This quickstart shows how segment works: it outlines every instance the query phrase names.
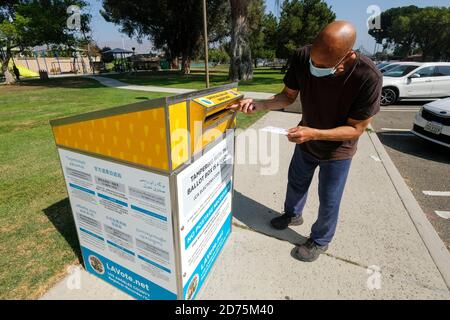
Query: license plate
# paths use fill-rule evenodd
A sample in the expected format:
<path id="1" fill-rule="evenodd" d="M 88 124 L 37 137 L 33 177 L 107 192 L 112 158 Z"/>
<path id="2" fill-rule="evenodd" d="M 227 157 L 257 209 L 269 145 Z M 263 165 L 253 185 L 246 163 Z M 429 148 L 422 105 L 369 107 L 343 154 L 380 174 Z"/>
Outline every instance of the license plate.
<path id="1" fill-rule="evenodd" d="M 436 135 L 440 135 L 442 131 L 443 127 L 441 124 L 430 122 L 428 122 L 425 127 L 425 131 L 432 133 Z"/>

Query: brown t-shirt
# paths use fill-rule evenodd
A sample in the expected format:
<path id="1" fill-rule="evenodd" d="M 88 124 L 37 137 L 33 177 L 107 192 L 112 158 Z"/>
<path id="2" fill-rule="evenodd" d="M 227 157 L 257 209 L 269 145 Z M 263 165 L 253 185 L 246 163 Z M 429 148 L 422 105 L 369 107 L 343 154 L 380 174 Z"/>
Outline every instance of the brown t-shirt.
<path id="1" fill-rule="evenodd" d="M 331 129 L 347 125 L 348 119 L 366 120 L 372 117 L 380 111 L 380 101 L 382 86 L 382 75 L 370 59 L 358 53 L 357 58 L 352 68 L 340 74 L 321 78 L 313 76 L 310 71 L 309 63 L 311 46 L 306 46 L 296 50 L 289 69 L 284 79 L 284 84 L 291 89 L 300 91 L 303 113 L 302 126 L 319 129 Z M 311 141 L 302 145 L 302 149 L 320 160 L 339 160 L 350 159 L 356 154 L 358 139 L 342 142 L 322 141 Z"/>

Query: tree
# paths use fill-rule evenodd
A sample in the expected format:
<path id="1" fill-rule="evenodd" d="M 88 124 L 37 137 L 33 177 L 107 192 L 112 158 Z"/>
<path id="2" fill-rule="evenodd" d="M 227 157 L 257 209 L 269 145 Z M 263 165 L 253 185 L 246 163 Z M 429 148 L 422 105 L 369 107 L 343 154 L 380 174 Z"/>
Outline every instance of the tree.
<path id="1" fill-rule="evenodd" d="M 264 40 L 265 58 L 272 59 L 276 57 L 276 52 L 278 40 L 278 32 L 277 34 L 278 26 L 278 21 L 276 17 L 271 13 L 264 15 L 263 26 Z"/>
<path id="2" fill-rule="evenodd" d="M 450 59 L 449 50 L 450 52 L 450 8 L 444 8 L 428 7 L 422 9 L 413 16 L 410 24 L 415 33 L 415 42 L 422 52 L 422 57 L 424 61 L 433 61 Z"/>
<path id="3" fill-rule="evenodd" d="M 230 59 L 228 53 L 222 48 L 220 48 L 216 49 L 214 48 L 209 50 L 209 60 L 217 65 L 221 64 L 228 63 Z M 204 55 L 205 54 L 201 55 L 201 58 L 204 59 Z"/>
<path id="4" fill-rule="evenodd" d="M 231 32 L 230 57 L 231 59 L 230 64 L 229 77 L 231 81 L 235 82 L 241 80 L 251 80 L 253 77 L 252 58 L 249 37 L 250 33 L 248 19 L 248 14 L 249 6 L 252 0 L 230 0 L 232 25 Z"/>
<path id="5" fill-rule="evenodd" d="M 182 58 L 183 73 L 190 73 L 190 61 L 198 52 L 201 47 L 202 34 L 203 30 L 203 13 L 201 0 L 184 0 L 181 6 L 179 0 L 152 0 L 143 2 L 138 0 L 121 1 L 117 0 L 103 0 L 103 9 L 102 14 L 106 20 L 121 26 L 121 31 L 125 33 L 131 37 L 135 36 L 141 41 L 145 38 L 151 39 L 155 47 L 165 51 L 171 60 L 176 60 L 180 55 Z M 224 23 L 221 22 L 227 17 L 222 15 L 226 10 L 226 3 L 221 0 L 207 0 L 208 14 L 208 28 L 214 37 L 221 36 Z"/>
<path id="6" fill-rule="evenodd" d="M 377 43 L 383 44 L 384 48 L 394 49 L 394 54 L 404 58 L 416 52 L 422 53 L 422 57 L 424 61 L 431 60 L 446 60 L 450 58 L 450 8 L 442 7 L 433 7 L 419 8 L 415 6 L 408 6 L 389 9 L 381 14 L 381 30 L 377 29 L 369 30 L 369 34 L 373 36 Z"/>
<path id="7" fill-rule="evenodd" d="M 327 25 L 335 20 L 336 16 L 331 7 L 321 0 L 285 0 L 282 5 L 278 33 L 277 57 L 287 59 L 291 57 L 297 47 L 312 43 L 321 30 Z"/>
<path id="8" fill-rule="evenodd" d="M 101 60 L 105 63 L 110 63 L 114 61 L 114 55 L 110 53 L 105 53 L 111 50 L 111 48 L 109 47 L 103 47 L 101 50 Z"/>
<path id="9" fill-rule="evenodd" d="M 277 22 L 276 18 L 272 13 L 268 14 L 264 13 L 266 8 L 263 0 L 255 0 L 250 3 L 248 16 L 250 33 L 250 44 L 251 52 L 254 63 L 254 67 L 257 68 L 257 60 L 261 58 L 264 59 L 271 59 L 275 58 L 276 42 L 276 36 Z"/>
<path id="10" fill-rule="evenodd" d="M 33 47 L 41 45 L 60 44 L 74 45 L 76 41 L 75 31 L 69 29 L 67 22 L 69 16 L 67 12 L 69 7 L 75 5 L 81 8 L 87 6 L 84 0 L 56 0 L 52 1 L 40 0 L 4 0 L 0 2 L 0 48 L 4 48 L 3 54 L 0 54 L 1 69 L 6 79 L 6 83 L 13 83 L 14 79 L 9 70 L 9 63 L 12 57 L 12 53 L 13 49 L 21 53 L 29 47 Z M 89 28 L 90 15 L 83 14 L 80 19 L 82 32 L 87 32 Z"/>
<path id="11" fill-rule="evenodd" d="M 407 6 L 405 7 L 392 8 L 382 13 L 380 18 L 382 29 L 370 29 L 368 33 L 374 37 L 377 43 L 384 44 L 384 48 L 390 48 L 395 50 L 397 55 L 400 55 L 404 57 L 410 54 L 415 47 L 415 35 L 411 25 L 411 18 L 421 10 L 416 6 Z"/>

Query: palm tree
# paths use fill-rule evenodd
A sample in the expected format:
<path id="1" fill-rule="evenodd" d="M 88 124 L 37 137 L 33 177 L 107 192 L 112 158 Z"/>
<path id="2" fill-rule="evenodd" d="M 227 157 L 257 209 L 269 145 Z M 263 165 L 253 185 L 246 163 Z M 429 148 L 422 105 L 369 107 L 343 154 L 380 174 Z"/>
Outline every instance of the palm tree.
<path id="1" fill-rule="evenodd" d="M 229 75 L 231 81 L 250 80 L 253 78 L 253 69 L 250 46 L 248 39 L 248 34 L 249 34 L 247 18 L 249 4 L 253 0 L 230 0 L 232 26 L 231 33 L 231 57 Z"/>
<path id="2" fill-rule="evenodd" d="M 231 31 L 231 57 L 229 75 L 230 81 L 251 80 L 253 77 L 253 71 L 252 58 L 248 36 L 249 35 L 248 20 L 248 8 L 252 0 L 230 0 L 232 28 Z M 275 5 L 279 8 L 281 4 L 281 0 L 275 0 Z"/>

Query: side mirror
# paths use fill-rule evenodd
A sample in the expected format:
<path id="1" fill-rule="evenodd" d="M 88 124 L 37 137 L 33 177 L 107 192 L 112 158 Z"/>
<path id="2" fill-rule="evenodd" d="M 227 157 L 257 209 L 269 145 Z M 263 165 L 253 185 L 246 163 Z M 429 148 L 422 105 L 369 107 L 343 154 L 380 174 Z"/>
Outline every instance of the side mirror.
<path id="1" fill-rule="evenodd" d="M 411 79 L 421 78 L 421 75 L 416 73 L 413 74 L 408 78 Z"/>

